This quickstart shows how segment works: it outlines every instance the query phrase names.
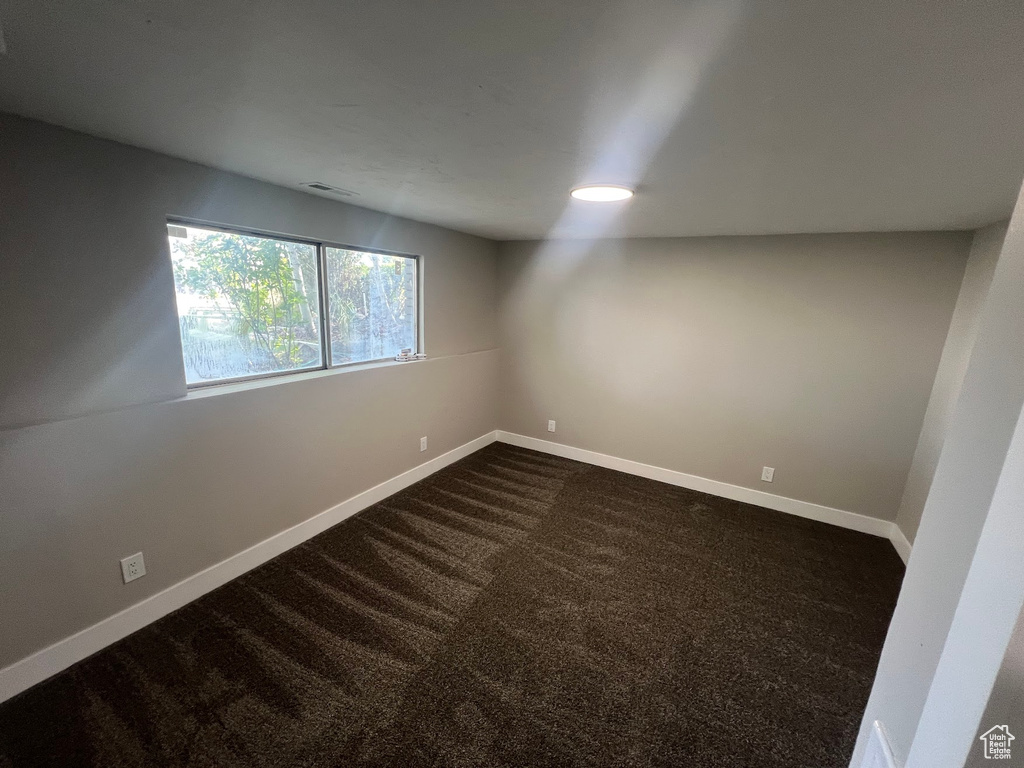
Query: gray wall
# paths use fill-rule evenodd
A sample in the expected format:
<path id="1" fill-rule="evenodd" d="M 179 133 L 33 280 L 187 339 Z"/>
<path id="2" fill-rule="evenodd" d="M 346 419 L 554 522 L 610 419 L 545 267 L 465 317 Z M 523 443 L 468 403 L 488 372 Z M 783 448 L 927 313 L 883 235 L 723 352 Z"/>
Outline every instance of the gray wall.
<path id="1" fill-rule="evenodd" d="M 832 235 L 502 244 L 500 248 L 502 348 L 502 429 L 781 495 L 886 519 L 895 518 L 963 275 L 971 237 L 970 233 L 908 233 L 900 234 Z M 762 465 L 776 467 L 774 484 L 759 480 Z M 557 434 L 546 433 L 547 419 L 557 419 Z"/>
<path id="2" fill-rule="evenodd" d="M 0 668 L 400 473 L 497 427 L 496 246 L 482 239 L 383 215 L 30 121 L 0 114 L 0 470 Z M 427 362 L 327 373 L 186 396 L 165 224 L 168 214 L 365 246 L 422 254 Z M 145 552 L 148 576 L 129 585 L 121 584 L 118 559 L 139 550 Z M 418 452 L 419 436 L 429 435 L 430 451 Z"/>
<path id="3" fill-rule="evenodd" d="M 969 742 L 978 723 L 971 709 L 978 704 L 979 686 L 984 689 L 986 669 L 998 665 L 1005 650 L 1005 641 L 995 661 L 980 648 L 960 645 L 961 656 L 972 658 L 969 664 L 954 664 L 943 677 L 956 691 L 944 700 L 931 694 L 940 661 L 962 609 L 960 638 L 994 632 L 1010 609 L 1015 621 L 1023 594 L 1014 590 L 1008 569 L 994 575 L 980 604 L 962 605 L 970 571 L 990 565 L 976 556 L 982 544 L 1024 563 L 1020 509 L 1004 510 L 998 521 L 991 520 L 990 509 L 1024 403 L 1024 239 L 1024 202 L 1021 198 L 1011 221 L 980 316 L 973 350 L 927 498 L 912 553 L 861 726 L 860 737 L 852 765 L 858 765 L 872 721 L 881 719 L 889 733 L 896 756 L 902 765 L 914 749 L 921 758 L 920 766 L 961 765 L 950 750 L 950 741 L 967 756 L 967 747 L 957 742 L 959 730 L 967 723 Z M 986 544 L 981 533 L 988 524 L 1009 521 L 1016 534 Z M 928 700 L 936 711 L 924 733 L 920 732 Z M 979 705 L 982 709 L 990 690 L 985 689 Z M 948 709 L 958 713 L 958 719 L 947 719 Z"/>
<path id="4" fill-rule="evenodd" d="M 914 541 L 923 509 L 972 351 L 980 317 L 1009 222 L 1000 222 L 977 231 L 974 236 L 963 281 L 938 368 L 914 457 L 895 522 L 910 542 Z"/>

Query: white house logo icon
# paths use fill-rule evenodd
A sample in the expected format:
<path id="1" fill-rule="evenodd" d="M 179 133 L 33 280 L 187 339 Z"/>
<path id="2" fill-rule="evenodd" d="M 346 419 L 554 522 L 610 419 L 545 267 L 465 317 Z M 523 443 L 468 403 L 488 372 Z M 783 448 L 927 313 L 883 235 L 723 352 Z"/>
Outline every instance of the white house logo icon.
<path id="1" fill-rule="evenodd" d="M 1011 741 L 1016 738 L 1009 732 L 1007 725 L 997 725 L 990 729 L 979 737 L 984 743 L 984 755 L 985 759 L 1010 759 L 1011 755 Z"/>

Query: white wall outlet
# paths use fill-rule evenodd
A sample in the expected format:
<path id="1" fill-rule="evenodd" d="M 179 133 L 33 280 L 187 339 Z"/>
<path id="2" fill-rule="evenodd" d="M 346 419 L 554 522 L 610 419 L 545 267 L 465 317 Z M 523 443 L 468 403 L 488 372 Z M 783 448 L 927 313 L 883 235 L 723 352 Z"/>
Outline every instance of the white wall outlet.
<path id="1" fill-rule="evenodd" d="M 775 468 L 765 466 L 762 470 L 761 480 L 767 482 L 773 482 Z"/>
<path id="2" fill-rule="evenodd" d="M 428 438 L 425 436 L 420 438 L 420 451 L 422 452 L 427 450 L 428 444 Z"/>
<path id="3" fill-rule="evenodd" d="M 146 571 L 143 554 L 139 552 L 120 561 L 124 583 L 128 583 L 145 575 Z"/>
<path id="4" fill-rule="evenodd" d="M 550 432 L 554 433 L 556 430 L 556 424 L 555 420 L 549 420 L 547 424 L 547 430 Z"/>

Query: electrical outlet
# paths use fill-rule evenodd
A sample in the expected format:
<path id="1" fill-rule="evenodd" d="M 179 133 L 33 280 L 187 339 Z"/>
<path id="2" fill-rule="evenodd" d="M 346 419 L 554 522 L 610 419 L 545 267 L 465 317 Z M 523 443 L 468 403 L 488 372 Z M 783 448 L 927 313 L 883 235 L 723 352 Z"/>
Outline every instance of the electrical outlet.
<path id="1" fill-rule="evenodd" d="M 146 575 L 146 571 L 143 554 L 139 552 L 120 561 L 124 583 L 128 583 L 141 577 Z"/>
<path id="2" fill-rule="evenodd" d="M 549 420 L 547 426 L 547 430 L 550 432 L 554 433 L 556 430 L 556 424 L 555 420 Z"/>
<path id="3" fill-rule="evenodd" d="M 775 468 L 765 466 L 762 471 L 761 480 L 767 482 L 773 482 Z"/>
<path id="4" fill-rule="evenodd" d="M 428 444 L 428 438 L 425 436 L 420 438 L 420 451 L 422 452 L 427 450 Z"/>

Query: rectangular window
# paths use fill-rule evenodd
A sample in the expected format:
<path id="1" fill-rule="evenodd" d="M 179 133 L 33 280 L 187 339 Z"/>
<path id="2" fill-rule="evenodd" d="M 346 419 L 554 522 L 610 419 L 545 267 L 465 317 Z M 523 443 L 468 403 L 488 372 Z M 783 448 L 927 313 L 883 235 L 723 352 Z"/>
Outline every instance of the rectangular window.
<path id="1" fill-rule="evenodd" d="M 418 350 L 418 279 L 416 258 L 212 227 L 170 222 L 168 228 L 187 385 L 191 387 L 392 358 L 404 349 Z"/>
<path id="2" fill-rule="evenodd" d="M 417 350 L 417 288 L 416 259 L 326 246 L 327 297 L 329 309 L 332 361 L 337 364 L 392 358 L 404 349 Z"/>

